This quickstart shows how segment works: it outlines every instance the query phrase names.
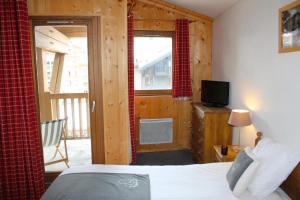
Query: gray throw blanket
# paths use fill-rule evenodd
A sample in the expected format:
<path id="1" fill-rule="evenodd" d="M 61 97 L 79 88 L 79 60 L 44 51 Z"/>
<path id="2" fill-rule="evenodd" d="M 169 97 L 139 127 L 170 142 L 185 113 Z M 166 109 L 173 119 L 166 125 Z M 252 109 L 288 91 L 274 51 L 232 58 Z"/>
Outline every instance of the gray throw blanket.
<path id="1" fill-rule="evenodd" d="M 60 176 L 55 180 L 44 194 L 41 199 L 44 200 L 111 200 L 150 200 L 150 181 L 148 175 L 144 175 L 109 173 L 75 173 L 73 174 L 68 174 Z"/>

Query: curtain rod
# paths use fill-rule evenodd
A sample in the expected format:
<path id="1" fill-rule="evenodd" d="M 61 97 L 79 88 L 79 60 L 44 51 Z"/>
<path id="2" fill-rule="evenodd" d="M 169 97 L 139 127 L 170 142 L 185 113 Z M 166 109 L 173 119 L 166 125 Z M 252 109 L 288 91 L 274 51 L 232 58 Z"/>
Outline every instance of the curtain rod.
<path id="1" fill-rule="evenodd" d="M 174 22 L 177 20 L 165 19 L 156 19 L 150 18 L 138 19 L 134 18 L 134 20 L 139 21 L 163 21 Z M 189 23 L 198 22 L 195 20 L 189 20 Z"/>

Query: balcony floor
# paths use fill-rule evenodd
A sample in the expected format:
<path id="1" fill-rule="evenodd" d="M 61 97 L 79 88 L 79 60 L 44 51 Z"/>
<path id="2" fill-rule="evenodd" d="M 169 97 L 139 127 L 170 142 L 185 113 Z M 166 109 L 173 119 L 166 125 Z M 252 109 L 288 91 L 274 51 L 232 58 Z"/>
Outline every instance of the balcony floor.
<path id="1" fill-rule="evenodd" d="M 89 164 L 91 163 L 91 140 L 89 139 L 75 139 L 73 140 L 67 140 L 67 147 L 69 159 L 69 166 L 76 166 L 80 165 Z M 61 171 L 62 171 L 67 168 L 66 164 L 64 162 L 60 162 L 58 163 L 49 165 L 45 167 L 46 172 Z M 53 156 L 55 151 L 55 147 L 45 147 L 44 150 L 44 161 L 49 161 L 52 157 Z M 61 143 L 60 148 L 64 155 L 64 144 L 62 139 Z M 56 160 L 60 158 L 60 154 L 57 154 L 55 159 L 53 160 Z"/>

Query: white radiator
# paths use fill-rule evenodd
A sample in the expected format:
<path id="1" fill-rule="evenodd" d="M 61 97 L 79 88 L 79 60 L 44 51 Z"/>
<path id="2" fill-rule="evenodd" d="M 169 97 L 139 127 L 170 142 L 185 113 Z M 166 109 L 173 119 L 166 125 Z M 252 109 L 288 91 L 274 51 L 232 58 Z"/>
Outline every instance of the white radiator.
<path id="1" fill-rule="evenodd" d="M 173 119 L 171 118 L 161 118 L 159 119 L 140 119 L 140 124 L 139 135 L 140 143 L 141 145 L 150 144 L 160 144 L 173 143 Z"/>

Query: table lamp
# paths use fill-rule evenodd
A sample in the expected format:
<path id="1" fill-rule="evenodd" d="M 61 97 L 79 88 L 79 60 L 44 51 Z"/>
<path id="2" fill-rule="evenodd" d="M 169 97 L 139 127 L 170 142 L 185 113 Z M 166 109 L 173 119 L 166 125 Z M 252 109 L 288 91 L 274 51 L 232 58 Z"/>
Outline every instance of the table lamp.
<path id="1" fill-rule="evenodd" d="M 246 126 L 250 125 L 252 124 L 249 111 L 247 110 L 233 109 L 235 110 L 232 110 L 229 118 L 228 123 L 229 124 L 235 127 L 238 127 L 239 129 L 238 135 L 239 139 L 239 146 L 240 144 L 240 128 Z"/>

